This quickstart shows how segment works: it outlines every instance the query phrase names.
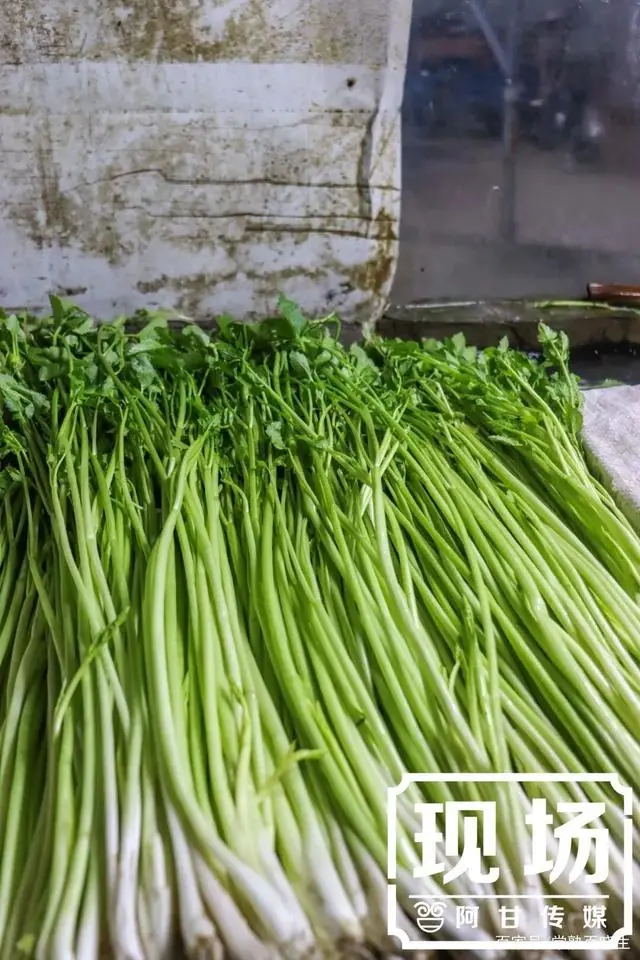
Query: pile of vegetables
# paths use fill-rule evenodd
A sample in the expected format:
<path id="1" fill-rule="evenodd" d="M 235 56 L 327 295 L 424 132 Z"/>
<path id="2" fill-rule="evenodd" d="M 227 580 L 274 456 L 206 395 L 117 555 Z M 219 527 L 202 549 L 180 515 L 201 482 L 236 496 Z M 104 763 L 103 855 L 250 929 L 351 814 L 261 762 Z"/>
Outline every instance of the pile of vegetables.
<path id="1" fill-rule="evenodd" d="M 0 329 L 0 959 L 121 960 L 312 958 L 394 953 L 400 945 L 387 937 L 387 792 L 405 773 L 614 772 L 636 791 L 640 774 L 640 539 L 584 462 L 578 385 L 568 370 L 566 338 L 541 327 L 541 362 L 507 348 L 476 352 L 460 338 L 419 344 L 377 339 L 345 350 L 334 317 L 311 323 L 286 299 L 274 317 L 249 327 L 221 317 L 215 334 L 153 313 L 99 325 L 77 308 L 53 297 L 51 317 L 2 316 Z M 557 802 L 605 801 L 614 853 L 608 878 L 595 892 L 608 895 L 609 917 L 621 920 L 623 823 L 619 798 L 605 783 L 504 784 L 502 800 L 511 814 L 498 821 L 499 893 L 567 894 L 567 877 L 521 876 L 528 856 L 524 822 L 533 796 Z M 441 889 L 442 875 L 419 879 L 418 802 L 493 798 L 481 782 L 412 785 L 400 798 L 397 844 L 400 922 L 416 939 L 411 896 Z M 485 940 L 500 933 L 497 906 L 464 874 L 447 886 L 467 904 L 480 904 L 480 924 L 463 938 Z M 542 937 L 539 902 L 532 900 L 530 931 Z M 638 800 L 634 800 L 634 860 L 639 853 Z M 587 896 L 595 889 L 584 879 L 576 887 Z M 446 924 L 440 936 L 462 935 Z"/>

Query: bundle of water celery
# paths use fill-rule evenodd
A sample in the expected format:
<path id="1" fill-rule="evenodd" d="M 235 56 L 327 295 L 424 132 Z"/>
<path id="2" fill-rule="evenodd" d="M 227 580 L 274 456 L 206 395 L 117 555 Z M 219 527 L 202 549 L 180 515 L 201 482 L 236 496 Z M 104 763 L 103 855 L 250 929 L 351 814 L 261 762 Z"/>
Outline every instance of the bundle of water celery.
<path id="1" fill-rule="evenodd" d="M 581 398 L 568 366 L 566 338 L 541 327 L 542 360 L 534 361 L 502 345 L 479 353 L 456 337 L 444 343 L 373 340 L 343 349 L 335 317 L 312 323 L 281 298 L 276 316 L 251 326 L 220 318 L 215 334 L 150 313 L 99 325 L 75 306 L 53 298 L 50 317 L 2 316 L 0 327 L 0 960 L 31 956 L 40 960 L 168 960 L 175 957 L 259 960 L 392 955 L 402 944 L 388 933 L 388 792 L 408 773 L 429 775 L 396 795 L 394 921 L 408 941 L 499 942 L 509 900 L 523 905 L 523 934 L 544 941 L 555 934 L 549 911 L 570 896 L 607 905 L 600 938 L 628 922 L 624 874 L 640 855 L 638 800 L 622 811 L 616 783 L 583 776 L 604 773 L 636 791 L 640 775 L 640 538 L 602 485 L 588 471 L 581 443 Z M 541 801 L 557 810 L 570 803 L 591 811 L 590 830 L 608 831 L 608 868 L 569 845 L 562 874 L 548 865 L 522 873 L 530 854 L 527 826 Z M 495 844 L 478 842 L 473 869 L 462 869 L 455 850 L 440 850 L 440 866 L 425 863 L 447 804 L 483 804 L 498 792 L 504 815 L 497 819 Z M 446 894 L 474 920 L 461 929 L 452 913 L 428 936 L 416 902 L 431 904 Z M 543 831 L 549 861 L 563 853 L 564 835 L 551 825 Z M 428 807 L 436 811 L 430 837 L 423 832 Z M 532 777 L 487 783 L 492 773 Z"/>

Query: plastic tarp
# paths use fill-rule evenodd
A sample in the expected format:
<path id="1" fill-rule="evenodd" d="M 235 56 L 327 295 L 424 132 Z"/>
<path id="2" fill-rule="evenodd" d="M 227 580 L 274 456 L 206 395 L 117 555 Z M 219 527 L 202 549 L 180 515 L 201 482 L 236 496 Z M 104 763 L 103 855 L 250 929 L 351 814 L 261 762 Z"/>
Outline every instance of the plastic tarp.
<path id="1" fill-rule="evenodd" d="M 412 0 L 122 0 L 121 4 L 90 0 L 15 0 L 0 9 L 0 301 L 13 307 L 39 309 L 51 291 L 67 295 L 100 317 L 157 304 L 203 319 L 225 310 L 246 317 L 269 310 L 280 290 L 314 313 L 336 309 L 348 320 L 375 320 L 385 305 L 397 263 L 401 170 L 401 109 Z"/>

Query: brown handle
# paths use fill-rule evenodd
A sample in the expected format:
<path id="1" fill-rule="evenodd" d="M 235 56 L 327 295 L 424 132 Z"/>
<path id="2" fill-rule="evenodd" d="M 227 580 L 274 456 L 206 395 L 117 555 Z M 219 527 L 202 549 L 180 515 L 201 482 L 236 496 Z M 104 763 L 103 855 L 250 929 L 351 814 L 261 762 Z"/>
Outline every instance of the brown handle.
<path id="1" fill-rule="evenodd" d="M 640 304 L 640 286 L 592 283 L 587 286 L 588 297 L 591 301 L 605 303 L 609 303 L 621 305 L 627 304 L 636 305 Z"/>

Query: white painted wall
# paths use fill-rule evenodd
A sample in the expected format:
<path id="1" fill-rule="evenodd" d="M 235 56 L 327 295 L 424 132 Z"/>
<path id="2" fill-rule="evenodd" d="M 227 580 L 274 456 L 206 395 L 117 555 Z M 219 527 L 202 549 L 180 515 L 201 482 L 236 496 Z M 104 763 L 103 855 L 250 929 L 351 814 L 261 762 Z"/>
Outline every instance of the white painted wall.
<path id="1" fill-rule="evenodd" d="M 15 0 L 0 7 L 0 302 L 15 307 L 41 308 L 49 291 L 64 292 L 101 317 L 158 303 L 201 318 L 224 310 L 245 316 L 270 310 L 280 289 L 314 313 L 338 308 L 346 320 L 376 318 L 390 290 L 397 259 L 400 204 L 400 112 L 412 0 L 130 0 L 119 7 L 96 0 Z"/>

